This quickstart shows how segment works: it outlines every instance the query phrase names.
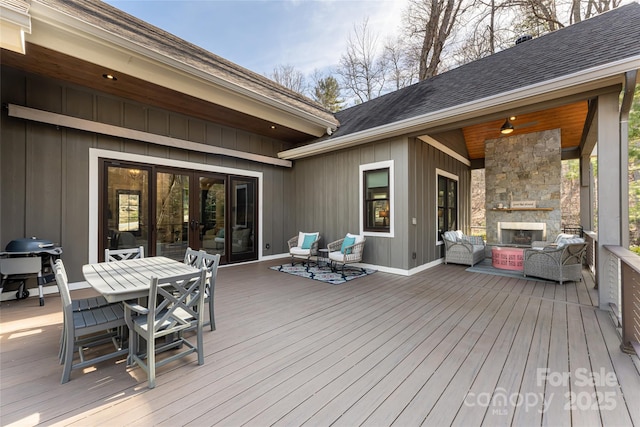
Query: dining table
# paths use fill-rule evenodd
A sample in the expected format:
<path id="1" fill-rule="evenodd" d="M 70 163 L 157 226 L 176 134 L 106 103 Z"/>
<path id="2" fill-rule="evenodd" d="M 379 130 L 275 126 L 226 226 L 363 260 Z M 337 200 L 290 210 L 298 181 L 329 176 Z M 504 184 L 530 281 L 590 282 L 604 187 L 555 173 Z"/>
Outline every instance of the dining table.
<path id="1" fill-rule="evenodd" d="M 111 303 L 147 297 L 149 293 L 151 278 L 156 277 L 160 278 L 170 276 L 192 273 L 197 269 L 180 261 L 160 256 L 110 262 L 104 262 L 87 264 L 83 266 L 82 271 L 86 282 L 102 295 Z"/>

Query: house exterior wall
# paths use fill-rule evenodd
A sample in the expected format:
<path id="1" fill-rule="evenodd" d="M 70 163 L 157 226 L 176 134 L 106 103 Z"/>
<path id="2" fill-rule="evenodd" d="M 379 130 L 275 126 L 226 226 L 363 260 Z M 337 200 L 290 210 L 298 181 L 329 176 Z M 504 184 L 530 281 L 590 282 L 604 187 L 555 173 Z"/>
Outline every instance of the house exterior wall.
<path id="1" fill-rule="evenodd" d="M 471 216 L 471 170 L 469 166 L 418 139 L 410 139 L 408 171 L 409 175 L 408 193 L 410 197 L 408 203 L 408 268 L 412 269 L 439 260 L 443 255 L 444 245 L 439 240 L 437 226 L 437 178 L 438 170 L 458 178 L 458 228 L 470 234 Z M 416 224 L 412 225 L 412 218 L 416 218 Z M 416 253 L 415 260 L 412 253 Z"/>
<path id="2" fill-rule="evenodd" d="M 260 172 L 263 178 L 263 200 L 259 200 L 263 214 L 262 241 L 269 243 L 270 249 L 259 248 L 259 253 L 265 256 L 287 252 L 285 222 L 291 198 L 287 197 L 291 169 L 238 159 L 139 142 L 9 117 L 5 108 L 1 117 L 0 171 L 0 245 L 2 249 L 12 239 L 31 236 L 48 239 L 61 244 L 71 280 L 81 280 L 80 267 L 89 261 L 89 206 L 92 195 L 89 190 L 90 158 L 89 151 L 93 148 L 137 155 L 188 162 L 194 170 L 216 167 L 231 169 L 242 175 L 243 171 Z M 275 157 L 276 153 L 286 148 L 282 142 L 171 112 L 113 97 L 85 88 L 69 85 L 57 80 L 28 74 L 12 68 L 2 67 L 0 94 L 2 104 L 10 103 L 42 110 L 186 140 Z"/>
<path id="3" fill-rule="evenodd" d="M 392 237 L 368 235 L 363 258 L 364 263 L 374 265 L 392 272 L 409 273 L 414 269 L 438 263 L 442 256 L 441 245 L 437 242 L 436 171 L 441 170 L 458 177 L 459 189 L 459 222 L 464 230 L 470 226 L 470 167 L 443 153 L 432 146 L 414 138 L 398 137 L 310 158 L 295 160 L 290 186 L 295 199 L 293 212 L 287 214 L 288 232 L 292 237 L 300 231 L 319 231 L 322 237 L 321 246 L 343 237 L 347 232 L 360 233 L 360 213 L 359 166 L 379 162 L 391 160 L 394 165 L 394 185 L 391 191 L 394 199 L 394 210 L 392 217 L 394 232 Z"/>
<path id="4" fill-rule="evenodd" d="M 395 233 L 393 237 L 381 237 L 368 235 L 363 257 L 363 263 L 384 267 L 406 269 L 405 248 L 407 244 L 406 228 L 407 183 L 406 166 L 408 155 L 406 138 L 395 138 L 317 156 L 295 160 L 290 190 L 294 195 L 293 212 L 287 214 L 288 232 L 291 237 L 302 231 L 319 231 L 322 237 L 320 245 L 324 248 L 330 242 L 343 238 L 347 232 L 355 234 L 360 233 L 361 222 L 360 211 L 359 166 L 389 160 L 394 161 L 394 186 L 391 190 L 395 209 L 392 213 Z"/>

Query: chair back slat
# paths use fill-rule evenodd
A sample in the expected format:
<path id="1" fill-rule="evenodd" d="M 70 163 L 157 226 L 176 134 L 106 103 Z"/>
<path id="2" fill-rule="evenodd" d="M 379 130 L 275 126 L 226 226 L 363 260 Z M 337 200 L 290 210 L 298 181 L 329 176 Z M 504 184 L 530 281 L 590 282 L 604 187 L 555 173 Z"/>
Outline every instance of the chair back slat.
<path id="1" fill-rule="evenodd" d="M 185 252 L 184 261 L 185 264 L 198 268 L 199 268 L 201 261 L 203 252 L 195 250 L 188 246 Z"/>
<path id="2" fill-rule="evenodd" d="M 144 258 L 144 246 L 140 246 L 136 248 L 124 249 L 105 249 L 105 262 L 111 262 L 132 259 Z"/>

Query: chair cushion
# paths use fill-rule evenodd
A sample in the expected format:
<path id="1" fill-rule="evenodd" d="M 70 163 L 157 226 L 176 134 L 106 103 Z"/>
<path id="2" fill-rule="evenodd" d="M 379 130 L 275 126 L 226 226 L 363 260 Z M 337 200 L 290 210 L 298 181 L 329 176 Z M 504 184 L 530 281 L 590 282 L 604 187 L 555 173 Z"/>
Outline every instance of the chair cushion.
<path id="1" fill-rule="evenodd" d="M 362 235 L 360 235 L 348 233 L 347 232 L 346 237 L 355 238 L 355 240 L 354 244 L 360 243 L 360 242 L 364 241 L 365 237 Z"/>
<path id="2" fill-rule="evenodd" d="M 294 255 L 298 255 L 309 256 L 310 254 L 310 249 L 303 249 L 299 247 L 292 247 L 290 250 L 290 254 Z"/>
<path id="3" fill-rule="evenodd" d="M 298 240 L 296 244 L 296 246 L 301 247 L 304 241 L 306 235 L 309 235 L 314 236 L 314 241 L 318 238 L 319 234 L 319 232 L 310 232 L 312 233 L 304 232 L 299 232 L 298 236 Z"/>
<path id="4" fill-rule="evenodd" d="M 558 248 L 563 247 L 569 244 L 578 243 L 584 243 L 585 241 L 583 238 L 575 237 L 571 238 L 563 238 L 558 240 L 557 245 Z"/>
<path id="5" fill-rule="evenodd" d="M 317 238 L 318 237 L 314 234 L 305 234 L 304 239 L 300 247 L 303 249 L 310 249 L 313 243 Z"/>
<path id="6" fill-rule="evenodd" d="M 354 245 L 356 242 L 356 238 L 352 236 L 352 238 L 348 234 L 344 239 L 341 247 L 340 252 L 346 254 L 350 254 L 351 252 L 351 248 L 347 249 L 350 246 Z"/>

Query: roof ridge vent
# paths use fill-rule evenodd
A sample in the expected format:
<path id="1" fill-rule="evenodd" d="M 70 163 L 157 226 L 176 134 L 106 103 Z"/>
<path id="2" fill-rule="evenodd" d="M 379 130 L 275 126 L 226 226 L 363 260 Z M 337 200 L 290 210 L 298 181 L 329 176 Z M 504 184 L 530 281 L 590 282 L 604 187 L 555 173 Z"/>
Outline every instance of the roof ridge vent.
<path id="1" fill-rule="evenodd" d="M 515 44 L 516 45 L 530 40 L 533 38 L 532 35 L 528 34 L 523 34 L 516 39 Z"/>

